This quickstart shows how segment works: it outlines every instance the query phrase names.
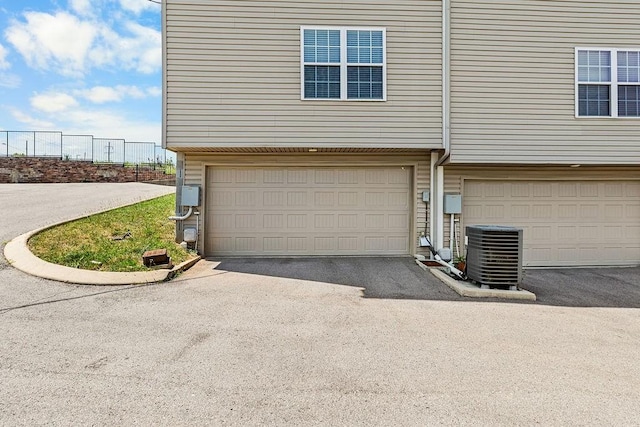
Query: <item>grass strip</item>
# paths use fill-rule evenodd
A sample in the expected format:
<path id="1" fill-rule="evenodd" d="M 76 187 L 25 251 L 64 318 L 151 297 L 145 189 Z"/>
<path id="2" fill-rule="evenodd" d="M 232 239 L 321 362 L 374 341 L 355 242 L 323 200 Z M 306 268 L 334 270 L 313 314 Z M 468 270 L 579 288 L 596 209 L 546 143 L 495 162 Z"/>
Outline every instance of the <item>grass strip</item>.
<path id="1" fill-rule="evenodd" d="M 174 213 L 175 203 L 175 193 L 125 207 L 98 214 L 48 229 L 32 237 L 29 241 L 30 250 L 38 257 L 52 263 L 81 269 L 118 272 L 148 271 L 142 262 L 142 255 L 146 250 L 165 249 L 175 265 L 195 256 L 175 243 L 175 223 L 166 218 Z"/>

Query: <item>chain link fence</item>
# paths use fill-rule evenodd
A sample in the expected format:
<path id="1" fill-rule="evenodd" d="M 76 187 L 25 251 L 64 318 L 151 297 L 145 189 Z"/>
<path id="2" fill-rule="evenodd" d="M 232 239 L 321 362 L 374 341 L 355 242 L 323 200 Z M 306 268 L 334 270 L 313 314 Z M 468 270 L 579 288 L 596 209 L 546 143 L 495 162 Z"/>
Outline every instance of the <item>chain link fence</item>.
<path id="1" fill-rule="evenodd" d="M 66 135 L 61 132 L 53 131 L 0 131 L 0 157 L 50 157 L 70 161 L 84 161 L 98 163 L 130 165 L 143 165 L 158 168 L 164 168 L 167 173 L 175 173 L 175 154 L 152 142 L 128 142 L 123 139 L 97 138 L 91 135 Z"/>

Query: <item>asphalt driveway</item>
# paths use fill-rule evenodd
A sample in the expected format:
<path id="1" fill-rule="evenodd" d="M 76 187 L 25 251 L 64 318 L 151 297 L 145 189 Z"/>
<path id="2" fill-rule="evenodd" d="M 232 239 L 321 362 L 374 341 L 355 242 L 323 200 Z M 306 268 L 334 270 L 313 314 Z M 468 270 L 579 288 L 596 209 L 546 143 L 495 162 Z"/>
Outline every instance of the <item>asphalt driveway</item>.
<path id="1" fill-rule="evenodd" d="M 535 293 L 537 298 L 537 304 L 571 307 L 601 307 L 640 308 L 640 267 L 627 267 L 623 268 L 591 268 L 528 270 L 525 273 L 522 287 Z"/>
<path id="2" fill-rule="evenodd" d="M 337 258 L 323 257 L 318 258 L 298 258 L 222 259 L 216 268 L 221 270 L 266 276 L 279 277 L 350 286 L 361 289 L 363 298 L 438 300 L 477 302 L 533 304 L 573 307 L 605 307 L 640 308 L 640 267 L 626 268 L 614 268 L 527 270 L 521 287 L 536 293 L 537 302 L 493 299 L 479 299 L 462 298 L 432 275 L 426 273 L 409 257 L 387 257 Z"/>
<path id="3" fill-rule="evenodd" d="M 392 267 L 378 259 L 361 259 L 356 264 L 334 259 L 328 272 L 311 263 L 281 261 L 276 271 L 272 261 L 206 260 L 171 282 L 153 285 L 100 287 L 70 285 L 34 278 L 0 264 L 0 425 L 504 425 L 640 425 L 640 311 L 636 308 L 609 307 L 592 304 L 574 308 L 568 300 L 561 304 L 492 302 L 460 299 L 435 282 L 433 293 L 416 295 L 416 290 L 401 288 L 421 278 L 408 259 L 390 260 Z M 52 221 L 135 200 L 160 189 L 142 186 L 102 186 L 0 187 L 3 241 Z M 561 274 L 588 279 L 587 270 L 553 272 L 528 272 L 525 280 L 533 286 L 560 281 Z M 632 288 L 639 270 L 609 270 L 597 280 L 609 288 L 611 277 Z M 372 287 L 376 278 L 400 291 Z"/>

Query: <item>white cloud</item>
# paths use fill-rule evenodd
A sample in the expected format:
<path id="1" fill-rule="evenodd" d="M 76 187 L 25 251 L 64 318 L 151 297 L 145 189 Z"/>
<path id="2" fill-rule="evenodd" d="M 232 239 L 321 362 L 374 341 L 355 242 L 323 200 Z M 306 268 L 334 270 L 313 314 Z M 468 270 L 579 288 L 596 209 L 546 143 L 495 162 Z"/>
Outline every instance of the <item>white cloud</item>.
<path id="1" fill-rule="evenodd" d="M 11 113 L 15 120 L 26 125 L 30 130 L 49 130 L 55 127 L 53 123 L 33 117 L 17 109 L 12 109 Z"/>
<path id="2" fill-rule="evenodd" d="M 90 58 L 94 63 L 104 67 L 112 65 L 127 70 L 133 70 L 145 74 L 150 74 L 160 70 L 161 66 L 161 33 L 151 28 L 145 27 L 132 21 L 128 21 L 124 25 L 125 29 L 132 35 L 128 37 L 122 35 L 107 27 L 100 28 L 100 40 L 90 54 Z"/>
<path id="3" fill-rule="evenodd" d="M 103 109 L 90 110 L 84 109 L 76 109 L 65 113 L 59 124 L 59 128 L 64 129 L 64 133 L 88 134 L 92 134 L 97 137 L 116 138 L 122 138 L 129 142 L 155 142 L 160 145 L 161 139 L 161 122 L 146 121 L 126 116 L 121 113 Z"/>
<path id="4" fill-rule="evenodd" d="M 100 104 L 111 102 L 120 102 L 127 98 L 138 99 L 143 99 L 149 97 L 157 97 L 157 87 L 151 87 L 146 89 L 142 89 L 136 86 L 119 85 L 114 87 L 100 86 L 96 86 L 88 89 L 75 91 L 74 93 L 78 96 L 88 100 L 93 103 Z"/>
<path id="5" fill-rule="evenodd" d="M 53 71 L 63 75 L 79 77 L 89 72 L 92 67 L 111 70 L 132 70 L 145 74 L 157 73 L 161 68 L 161 32 L 132 21 L 122 21 L 122 34 L 96 18 L 81 19 L 67 12 L 58 12 L 54 15 L 40 12 L 26 12 L 24 22 L 13 21 L 5 32 L 6 38 L 23 57 L 30 67 L 47 71 Z M 75 7 L 85 10 L 82 1 L 77 0 Z"/>
<path id="6" fill-rule="evenodd" d="M 69 7 L 75 12 L 80 15 L 88 15 L 92 14 L 92 8 L 90 0 L 69 0 Z"/>
<path id="7" fill-rule="evenodd" d="M 102 86 L 96 86 L 96 87 L 78 92 L 79 95 L 92 102 L 98 104 L 110 102 L 115 102 L 123 100 L 123 94 L 115 88 Z"/>
<path id="8" fill-rule="evenodd" d="M 6 69 L 10 68 L 10 64 L 7 60 L 6 58 L 8 54 L 8 52 L 6 48 L 1 44 L 0 45 L 0 69 Z"/>
<path id="9" fill-rule="evenodd" d="M 47 94 L 35 95 L 29 100 L 34 109 L 48 113 L 55 113 L 67 110 L 78 105 L 78 102 L 70 95 L 62 93 L 51 93 Z"/>
<path id="10" fill-rule="evenodd" d="M 155 87 L 151 87 L 147 88 L 147 92 L 149 96 L 154 97 L 160 97 L 162 94 L 162 88 L 158 86 L 153 86 Z"/>
<path id="11" fill-rule="evenodd" d="M 38 12 L 26 12 L 25 16 L 26 22 L 21 22 L 14 21 L 6 31 L 6 38 L 24 58 L 28 65 L 34 68 L 45 70 L 55 70 L 64 75 L 80 75 L 84 72 L 86 64 L 86 58 L 96 36 L 96 27 L 90 23 L 81 21 L 76 17 L 65 12 L 59 12 L 54 15 Z"/>
<path id="12" fill-rule="evenodd" d="M 144 11 L 151 10 L 159 12 L 161 7 L 159 4 L 155 4 L 147 0 L 118 0 L 122 8 L 127 11 L 132 12 L 138 15 Z"/>

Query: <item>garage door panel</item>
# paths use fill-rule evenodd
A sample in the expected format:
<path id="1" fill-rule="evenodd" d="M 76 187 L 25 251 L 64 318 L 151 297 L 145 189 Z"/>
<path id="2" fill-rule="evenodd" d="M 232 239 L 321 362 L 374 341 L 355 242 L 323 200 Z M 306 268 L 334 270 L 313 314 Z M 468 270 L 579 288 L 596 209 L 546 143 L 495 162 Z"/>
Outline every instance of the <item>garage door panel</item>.
<path id="1" fill-rule="evenodd" d="M 349 253 L 358 250 L 358 237 L 338 237 L 338 251 L 341 253 Z"/>
<path id="2" fill-rule="evenodd" d="M 283 251 L 285 248 L 285 242 L 284 238 L 280 237 L 263 237 L 263 247 L 268 251 Z"/>
<path id="3" fill-rule="evenodd" d="M 411 168 L 389 167 L 367 168 L 256 168 L 247 171 L 242 168 L 222 168 L 212 167 L 208 172 L 207 198 L 206 251 L 208 255 L 311 255 L 408 254 L 410 250 L 409 230 L 411 225 Z"/>
<path id="4" fill-rule="evenodd" d="M 257 174 L 256 170 L 252 169 L 235 169 L 235 182 L 241 184 L 257 184 Z"/>
<path id="5" fill-rule="evenodd" d="M 614 198 L 623 197 L 625 192 L 626 185 L 621 183 L 608 183 L 604 185 L 604 198 Z"/>
<path id="6" fill-rule="evenodd" d="M 406 250 L 407 246 L 407 237 L 404 235 L 399 235 L 397 236 L 389 236 L 387 239 L 387 246 L 389 250 L 395 253 L 399 253 Z"/>
<path id="7" fill-rule="evenodd" d="M 640 186 L 627 184 L 624 191 L 626 197 L 631 198 L 636 200 L 640 199 Z"/>
<path id="8" fill-rule="evenodd" d="M 580 197 L 583 198 L 595 198 L 599 196 L 599 188 L 600 186 L 596 183 L 580 183 Z"/>
<path id="9" fill-rule="evenodd" d="M 526 184 L 514 183 L 510 185 L 510 193 L 512 198 L 527 198 L 531 197 L 530 185 Z"/>
<path id="10" fill-rule="evenodd" d="M 603 228 L 604 234 L 610 238 L 616 240 L 624 239 L 625 237 L 625 231 L 624 233 L 625 227 L 621 225 L 605 225 Z"/>
<path id="11" fill-rule="evenodd" d="M 389 214 L 387 218 L 388 218 L 388 228 L 392 230 L 405 230 L 409 228 L 410 224 L 410 219 L 408 214 Z"/>
<path id="12" fill-rule="evenodd" d="M 228 206 L 234 204 L 234 196 L 233 192 L 229 191 L 223 191 L 219 190 L 217 191 L 213 191 L 208 194 L 207 201 L 207 208 L 215 206 Z"/>
<path id="13" fill-rule="evenodd" d="M 335 215 L 331 214 L 314 214 L 314 224 L 316 229 L 326 229 L 331 230 L 335 228 Z"/>
<path id="14" fill-rule="evenodd" d="M 286 171 L 282 170 L 276 170 L 273 169 L 269 170 L 263 170 L 263 182 L 269 184 L 284 184 L 286 180 L 287 174 L 286 176 Z"/>
<path id="15" fill-rule="evenodd" d="M 285 207 L 285 200 L 287 200 L 286 193 L 283 191 L 264 191 L 262 199 L 263 199 L 262 208 L 279 207 Z"/>
<path id="16" fill-rule="evenodd" d="M 630 225 L 625 227 L 625 236 L 627 236 L 638 243 L 640 246 L 640 224 L 635 224 L 637 225 Z"/>
<path id="17" fill-rule="evenodd" d="M 234 180 L 234 171 L 229 169 L 212 169 L 209 174 L 209 182 L 214 183 L 232 183 Z"/>
<path id="18" fill-rule="evenodd" d="M 559 197 L 566 198 L 577 198 L 578 194 L 578 184 L 574 182 L 567 183 L 557 183 Z"/>
<path id="19" fill-rule="evenodd" d="M 469 180 L 465 182 L 464 209 L 464 225 L 489 224 L 515 226 L 523 229 L 523 253 L 525 265 L 536 266 L 620 265 L 640 262 L 639 250 L 640 240 L 640 182 L 634 181 L 522 181 L 518 182 Z M 627 196 L 636 192 L 639 196 L 634 199 Z M 522 198 L 526 194 L 531 194 L 530 198 Z"/>
<path id="20" fill-rule="evenodd" d="M 532 191 L 532 196 L 535 198 L 548 198 L 552 197 L 553 190 L 552 188 L 552 184 L 545 182 L 541 182 L 539 183 L 535 183 L 531 185 Z"/>
<path id="21" fill-rule="evenodd" d="M 286 252 L 299 253 L 304 253 L 308 252 L 307 243 L 307 236 L 288 236 L 287 239 L 287 245 Z"/>
<path id="22" fill-rule="evenodd" d="M 342 231 L 357 229 L 358 225 L 358 220 L 359 214 L 337 214 L 338 220 L 338 229 Z"/>
<path id="23" fill-rule="evenodd" d="M 624 219 L 624 206 L 621 204 L 609 204 L 604 206 L 604 214 L 606 219 L 612 221 L 619 221 Z"/>
<path id="24" fill-rule="evenodd" d="M 631 204 L 626 205 L 626 218 L 624 219 L 631 219 L 636 218 L 634 219 L 640 218 L 640 203 L 636 204 L 635 203 L 631 203 Z"/>
<path id="25" fill-rule="evenodd" d="M 231 237 L 220 237 L 216 239 L 211 243 L 210 251 L 214 252 L 226 252 L 235 250 L 235 239 Z"/>
<path id="26" fill-rule="evenodd" d="M 323 207 L 334 207 L 335 203 L 335 196 L 333 192 L 325 191 L 316 191 L 314 194 L 314 202 L 316 206 Z"/>

